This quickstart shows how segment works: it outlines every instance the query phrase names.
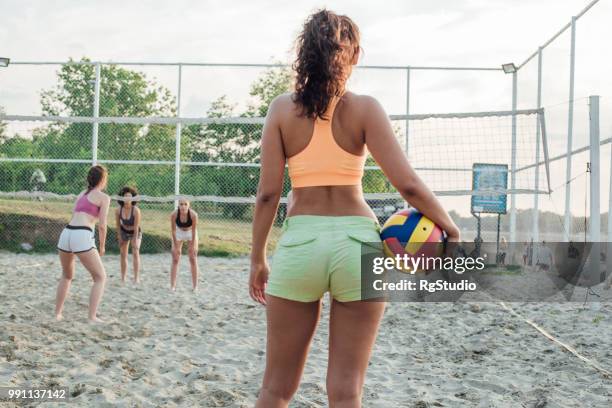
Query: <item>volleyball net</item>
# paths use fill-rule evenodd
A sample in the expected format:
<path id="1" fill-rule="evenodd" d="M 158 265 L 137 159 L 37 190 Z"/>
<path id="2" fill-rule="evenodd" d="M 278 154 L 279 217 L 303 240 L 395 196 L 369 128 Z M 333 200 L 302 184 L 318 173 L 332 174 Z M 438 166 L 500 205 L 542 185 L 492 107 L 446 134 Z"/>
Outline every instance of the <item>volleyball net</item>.
<path id="1" fill-rule="evenodd" d="M 205 254 L 247 254 L 250 246 L 250 230 L 260 169 L 259 159 L 261 134 L 264 119 L 260 117 L 214 117 L 192 118 L 162 117 L 86 117 L 2 115 L 0 121 L 13 133 L 0 144 L 0 213 L 5 243 L 14 248 L 24 243 L 42 249 L 49 249 L 70 215 L 73 200 L 84 187 L 85 174 L 94 162 L 104 165 L 109 171 L 108 193 L 112 195 L 116 206 L 117 194 L 123 186 L 137 187 L 145 234 L 142 251 L 157 251 L 169 248 L 169 215 L 179 197 L 187 197 L 200 215 L 202 244 Z M 548 193 L 550 189 L 544 110 L 507 111 L 414 115 L 394 115 L 390 118 L 400 145 L 421 178 L 443 201 L 464 228 L 469 240 L 475 231 L 469 209 L 470 197 L 475 194 L 529 196 Z M 372 157 L 368 157 L 362 186 L 367 200 L 381 222 L 406 205 Z M 508 169 L 507 186 L 498 185 L 475 191 L 473 184 L 474 163 L 505 165 Z M 286 215 L 286 199 L 291 187 L 286 173 L 283 194 L 272 238 L 272 246 L 278 234 L 278 227 Z M 484 218 L 483 231 L 495 232 L 495 220 Z M 112 237 L 115 227 L 112 211 L 108 219 Z"/>

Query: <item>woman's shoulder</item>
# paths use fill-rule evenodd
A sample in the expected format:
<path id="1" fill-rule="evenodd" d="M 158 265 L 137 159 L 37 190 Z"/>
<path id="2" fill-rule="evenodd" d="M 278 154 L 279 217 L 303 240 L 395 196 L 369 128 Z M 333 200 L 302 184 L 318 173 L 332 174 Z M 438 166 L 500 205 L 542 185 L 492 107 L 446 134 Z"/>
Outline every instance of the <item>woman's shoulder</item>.
<path id="1" fill-rule="evenodd" d="M 351 91 L 347 91 L 344 97 L 348 103 L 362 109 L 367 110 L 373 108 L 379 107 L 380 105 L 379 101 L 373 96 L 365 94 L 358 94 Z"/>
<path id="2" fill-rule="evenodd" d="M 379 101 L 373 96 L 365 94 L 356 94 L 351 92 L 348 98 L 348 104 L 350 104 L 351 110 L 354 115 L 361 120 L 361 123 L 377 122 L 385 120 L 388 118 L 387 114 Z"/>
<path id="3" fill-rule="evenodd" d="M 270 103 L 268 111 L 273 113 L 276 112 L 286 112 L 287 110 L 291 110 L 295 109 L 296 105 L 294 97 L 294 93 L 290 92 L 287 92 L 276 96 Z"/>
<path id="4" fill-rule="evenodd" d="M 90 201 L 98 201 L 100 204 L 106 201 L 110 202 L 110 196 L 106 193 L 100 190 L 94 189 L 89 192 L 89 196 L 95 199 Z"/>

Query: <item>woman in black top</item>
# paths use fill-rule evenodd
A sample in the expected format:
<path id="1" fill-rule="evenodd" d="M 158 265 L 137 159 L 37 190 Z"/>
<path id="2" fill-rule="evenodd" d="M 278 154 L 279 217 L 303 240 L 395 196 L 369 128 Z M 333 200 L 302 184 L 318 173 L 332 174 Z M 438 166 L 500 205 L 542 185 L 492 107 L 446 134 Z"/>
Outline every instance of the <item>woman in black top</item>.
<path id="1" fill-rule="evenodd" d="M 140 246 L 142 238 L 142 231 L 140 227 L 141 213 L 136 201 L 128 200 L 118 200 L 119 206 L 115 211 L 115 216 L 117 235 L 120 251 L 120 258 L 121 278 L 123 285 L 126 281 L 128 258 L 128 254 L 130 242 L 132 243 L 133 266 L 134 274 L 133 282 L 137 284 L 140 283 Z M 133 198 L 139 194 L 135 188 L 126 186 L 121 189 L 119 196 L 126 198 Z"/>
<path id="2" fill-rule="evenodd" d="M 189 243 L 188 249 L 192 278 L 193 292 L 197 291 L 198 285 L 198 266 L 197 262 L 198 240 L 197 228 L 198 216 L 196 212 L 190 208 L 190 202 L 185 199 L 180 199 L 178 209 L 172 212 L 171 216 L 172 246 L 171 290 L 175 292 L 178 271 L 178 267 L 180 260 L 182 247 L 184 240 Z"/>

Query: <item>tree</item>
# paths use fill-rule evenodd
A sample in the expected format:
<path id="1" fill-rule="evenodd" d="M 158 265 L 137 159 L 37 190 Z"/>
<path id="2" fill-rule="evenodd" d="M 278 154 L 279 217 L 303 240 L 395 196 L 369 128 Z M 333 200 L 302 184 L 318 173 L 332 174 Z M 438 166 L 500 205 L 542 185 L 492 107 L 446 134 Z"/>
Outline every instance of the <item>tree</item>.
<path id="1" fill-rule="evenodd" d="M 188 140 L 192 161 L 205 161 L 229 163 L 255 163 L 259 161 L 262 124 L 225 124 L 193 125 L 186 127 L 184 137 Z M 205 115 L 210 118 L 251 117 L 266 116 L 271 101 L 281 94 L 291 90 L 291 72 L 283 67 L 268 70 L 252 84 L 249 94 L 255 98 L 244 113 L 236 113 L 236 105 L 229 102 L 226 96 L 221 97 L 212 103 Z M 188 173 L 189 184 L 194 185 L 196 180 L 208 180 L 204 189 L 216 195 L 246 197 L 255 195 L 260 170 L 255 167 L 193 166 Z M 226 215 L 236 218 L 243 218 L 249 206 L 245 204 L 230 203 L 221 205 Z"/>
<path id="2" fill-rule="evenodd" d="M 154 116 L 173 116 L 175 112 L 175 100 L 169 90 L 146 78 L 143 73 L 129 70 L 113 65 L 106 65 L 101 68 L 100 101 L 99 116 L 131 116 L 135 117 Z M 100 124 L 98 135 L 98 157 L 106 159 L 145 159 L 158 160 L 171 159 L 174 155 L 174 126 L 157 125 Z M 43 91 L 41 95 L 43 115 L 93 116 L 95 66 L 88 64 L 65 64 L 58 73 L 58 82 L 55 88 Z M 47 157 L 68 158 L 91 158 L 91 145 L 92 125 L 84 123 L 54 125 L 42 131 L 37 141 Z M 90 62 L 87 58 L 80 62 Z"/>
<path id="3" fill-rule="evenodd" d="M 251 85 L 250 95 L 256 98 L 255 102 L 250 105 L 247 111 L 247 115 L 253 116 L 266 117 L 269 106 L 276 97 L 284 93 L 291 92 L 293 80 L 293 75 L 290 69 L 284 67 L 280 67 L 268 70 Z"/>
<path id="4" fill-rule="evenodd" d="M 175 100 L 169 90 L 149 79 L 142 73 L 111 65 L 101 67 L 99 116 L 130 116 L 134 117 L 157 116 L 173 116 L 175 112 Z M 133 160 L 174 160 L 175 142 L 175 126 L 166 125 L 100 124 L 98 132 L 98 159 Z M 62 65 L 57 74 L 57 83 L 55 87 L 42 91 L 41 97 L 43 115 L 93 116 L 95 66 L 90 64 L 68 64 Z M 92 137 L 93 125 L 88 123 L 55 123 L 33 131 L 34 150 L 37 157 L 69 159 L 90 159 L 92 155 Z M 81 177 L 74 177 L 74 169 L 64 163 L 52 166 L 47 173 L 49 179 L 48 188 L 56 187 L 63 192 L 67 189 L 70 193 L 82 186 Z M 110 171 L 119 174 L 136 174 L 135 179 L 144 182 L 147 176 L 157 180 L 160 176 L 158 169 L 135 167 L 131 165 L 112 165 Z M 170 193 L 172 189 L 163 192 L 158 188 L 148 193 L 164 195 Z M 164 168 L 164 172 L 172 173 L 172 169 Z M 117 186 L 111 185 L 108 189 L 113 189 Z M 80 61 L 87 63 L 87 58 Z M 111 178 L 112 181 L 120 178 Z"/>

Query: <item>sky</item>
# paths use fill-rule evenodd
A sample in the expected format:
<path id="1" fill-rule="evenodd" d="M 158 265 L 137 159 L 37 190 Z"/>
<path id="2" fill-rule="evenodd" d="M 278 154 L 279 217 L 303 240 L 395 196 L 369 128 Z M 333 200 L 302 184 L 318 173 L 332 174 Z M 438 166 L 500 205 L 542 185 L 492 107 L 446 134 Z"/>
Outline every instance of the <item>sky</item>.
<path id="1" fill-rule="evenodd" d="M 293 42 L 307 16 L 322 6 L 349 16 L 360 26 L 364 52 L 358 65 L 498 67 L 505 62 L 521 63 L 589 3 L 589 0 L 391 0 L 382 2 L 362 1 L 281 1 L 277 0 L 203 1 L 188 0 L 162 1 L 34 1 L 0 0 L 0 56 L 10 57 L 14 61 L 63 61 L 85 57 L 101 61 L 253 63 L 292 62 Z M 612 57 L 603 38 L 612 38 L 612 0 L 601 0 L 577 23 L 575 147 L 586 145 L 588 132 L 587 95 L 601 94 L 602 138 L 612 136 L 612 75 Z M 410 113 L 506 110 L 511 107 L 511 76 L 496 72 L 412 71 L 410 86 Z M 183 69 L 181 116 L 203 116 L 212 101 L 224 94 L 241 108 L 247 103 L 249 85 L 262 71 L 254 68 L 193 68 Z M 546 109 L 551 155 L 563 153 L 566 147 L 569 76 L 569 31 L 544 50 L 542 102 Z M 0 72 L 0 104 L 9 114 L 40 114 L 39 92 L 53 85 L 57 66 L 34 66 L 14 65 Z M 389 114 L 406 113 L 406 71 L 362 70 L 355 71 L 350 86 L 356 92 L 372 94 L 379 99 Z M 519 71 L 518 88 L 519 109 L 536 107 L 537 58 Z M 137 68 L 173 91 L 177 89 L 176 67 Z M 605 170 L 602 185 L 607 186 L 609 176 Z M 582 170 L 584 160 L 573 166 Z M 602 197 L 602 208 L 607 208 L 607 201 Z M 609 167 L 609 159 L 601 162 Z M 554 174 L 563 174 L 560 167 Z"/>

